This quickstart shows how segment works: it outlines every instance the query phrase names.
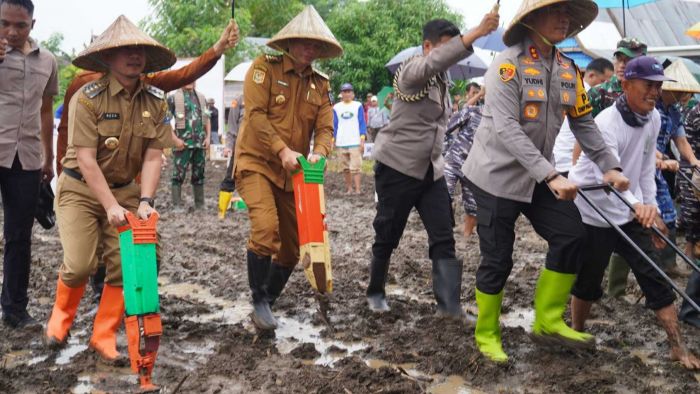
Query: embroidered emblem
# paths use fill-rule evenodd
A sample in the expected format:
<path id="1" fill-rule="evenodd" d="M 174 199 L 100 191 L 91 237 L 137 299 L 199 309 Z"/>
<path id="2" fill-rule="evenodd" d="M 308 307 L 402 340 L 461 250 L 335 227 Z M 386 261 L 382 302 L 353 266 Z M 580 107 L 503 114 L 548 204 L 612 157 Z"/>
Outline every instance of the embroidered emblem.
<path id="1" fill-rule="evenodd" d="M 500 65 L 499 70 L 499 75 L 502 82 L 507 82 L 514 78 L 514 77 L 516 73 L 516 69 L 515 65 L 509 63 L 505 63 Z"/>
<path id="2" fill-rule="evenodd" d="M 538 89 L 537 94 L 539 98 L 544 98 L 545 96 L 544 90 L 542 89 Z"/>
<path id="3" fill-rule="evenodd" d="M 528 67 L 523 72 L 525 73 L 523 74 L 535 76 L 540 75 L 541 72 L 538 70 L 534 68 Z"/>
<path id="4" fill-rule="evenodd" d="M 259 69 L 255 69 L 253 75 L 253 81 L 257 84 L 261 84 L 264 82 L 266 73 L 265 72 L 265 71 Z"/>
<path id="5" fill-rule="evenodd" d="M 532 104 L 527 104 L 524 108 L 524 117 L 527 119 L 532 120 L 537 118 L 539 114 L 539 106 L 538 104 L 530 103 Z"/>
<path id="6" fill-rule="evenodd" d="M 564 79 L 568 81 L 572 81 L 574 78 L 574 77 L 571 73 L 567 72 L 565 72 L 561 74 L 562 79 Z"/>
<path id="7" fill-rule="evenodd" d="M 539 54 L 534 46 L 530 46 L 529 48 L 529 52 L 532 59 L 537 60 L 541 59 L 540 58 Z"/>
<path id="8" fill-rule="evenodd" d="M 285 103 L 286 99 L 284 95 L 280 94 L 277 97 L 276 95 L 275 101 L 277 104 L 281 104 Z"/>

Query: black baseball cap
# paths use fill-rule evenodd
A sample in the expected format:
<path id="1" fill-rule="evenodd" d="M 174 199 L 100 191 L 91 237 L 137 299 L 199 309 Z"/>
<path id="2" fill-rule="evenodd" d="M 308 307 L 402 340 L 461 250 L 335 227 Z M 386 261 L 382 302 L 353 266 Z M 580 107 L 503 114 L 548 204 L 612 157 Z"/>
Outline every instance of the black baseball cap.
<path id="1" fill-rule="evenodd" d="M 676 81 L 664 75 L 664 67 L 654 58 L 649 56 L 639 56 L 629 61 L 625 67 L 624 78 L 627 80 L 639 79 L 651 81 L 671 81 L 675 82 Z"/>

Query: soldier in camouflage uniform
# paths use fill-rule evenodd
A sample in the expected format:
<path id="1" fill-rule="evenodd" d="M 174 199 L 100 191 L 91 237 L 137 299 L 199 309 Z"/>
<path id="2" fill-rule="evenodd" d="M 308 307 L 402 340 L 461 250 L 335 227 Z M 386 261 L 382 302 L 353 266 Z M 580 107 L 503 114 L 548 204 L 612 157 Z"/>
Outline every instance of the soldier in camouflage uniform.
<path id="1" fill-rule="evenodd" d="M 472 145 L 475 132 L 481 120 L 482 115 L 480 106 L 474 106 L 465 108 L 453 115 L 448 123 L 448 130 L 458 123 L 463 125 L 458 131 L 453 143 L 450 146 L 445 155 L 445 177 L 449 194 L 454 199 L 455 189 L 459 180 L 462 192 L 462 202 L 465 214 L 464 221 L 464 237 L 473 234 L 476 223 L 476 211 L 477 207 L 473 195 L 467 185 L 466 176 L 461 172 L 461 168 L 468 155 Z"/>
<path id="2" fill-rule="evenodd" d="M 690 251 L 692 256 L 697 259 L 700 254 L 700 203 L 698 199 L 699 192 L 685 181 L 681 182 L 681 215 L 683 226 L 685 230 L 687 244 L 691 245 Z M 700 152 L 700 104 L 698 104 L 687 114 L 684 125 L 688 141 L 695 152 Z M 679 314 L 679 319 L 690 325 L 700 328 L 700 315 L 687 301 L 683 301 Z M 686 292 L 696 303 L 700 301 L 700 276 L 697 272 L 693 272 L 688 282 Z M 692 176 L 693 183 L 700 187 L 699 176 L 698 172 L 691 175 L 691 170 L 686 172 Z"/>
<path id="3" fill-rule="evenodd" d="M 601 111 L 614 104 L 615 100 L 622 94 L 622 88 L 621 83 L 626 65 L 631 59 L 641 55 L 646 55 L 647 51 L 647 45 L 634 38 L 624 38 L 618 42 L 616 51 L 615 51 L 613 60 L 614 70 L 614 74 L 609 81 L 593 87 L 588 92 L 591 104 L 593 108 L 592 117 L 597 116 Z"/>
<path id="4" fill-rule="evenodd" d="M 205 152 L 209 147 L 210 135 L 210 120 L 206 104 L 206 100 L 200 92 L 196 91 L 194 83 L 185 86 L 167 98 L 169 107 L 175 119 L 175 134 L 178 148 L 173 150 L 173 173 L 171 183 L 172 202 L 175 207 L 182 206 L 181 193 L 181 187 L 186 177 L 187 168 L 191 163 L 192 169 L 191 182 L 193 190 L 195 209 L 201 209 L 204 204 L 204 176 L 206 159 Z"/>

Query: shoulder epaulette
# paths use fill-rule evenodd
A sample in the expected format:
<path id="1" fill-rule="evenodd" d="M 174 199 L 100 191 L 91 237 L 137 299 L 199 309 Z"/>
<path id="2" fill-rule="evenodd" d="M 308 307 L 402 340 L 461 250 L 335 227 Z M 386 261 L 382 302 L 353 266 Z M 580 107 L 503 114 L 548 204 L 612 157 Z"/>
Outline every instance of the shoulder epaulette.
<path id="1" fill-rule="evenodd" d="M 101 79 L 90 83 L 84 86 L 83 91 L 86 96 L 91 99 L 94 98 L 102 92 L 108 87 L 108 83 L 105 80 Z"/>
<path id="2" fill-rule="evenodd" d="M 325 79 L 328 80 L 329 80 L 329 76 L 326 74 L 322 72 L 315 68 L 312 68 L 313 72 Z"/>
<path id="3" fill-rule="evenodd" d="M 145 88 L 147 92 L 160 99 L 163 100 L 165 99 L 165 92 L 162 90 L 154 86 L 147 84 L 146 83 Z"/>
<path id="4" fill-rule="evenodd" d="M 282 61 L 282 57 L 281 55 L 277 55 L 265 54 L 265 60 L 269 63 L 279 63 Z"/>

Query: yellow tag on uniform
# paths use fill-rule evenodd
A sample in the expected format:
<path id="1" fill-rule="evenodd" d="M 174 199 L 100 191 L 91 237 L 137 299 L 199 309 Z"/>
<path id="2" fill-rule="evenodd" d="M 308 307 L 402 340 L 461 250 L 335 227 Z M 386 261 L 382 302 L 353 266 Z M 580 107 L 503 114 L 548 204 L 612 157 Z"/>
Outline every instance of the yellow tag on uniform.
<path id="1" fill-rule="evenodd" d="M 576 98 L 575 103 L 567 112 L 570 117 L 574 118 L 578 118 L 592 112 L 592 108 L 579 70 L 576 68 Z"/>
<path id="2" fill-rule="evenodd" d="M 569 81 L 572 81 L 574 78 L 574 76 L 570 73 L 567 71 L 568 72 L 563 72 L 561 75 L 562 79 Z"/>
<path id="3" fill-rule="evenodd" d="M 508 63 L 504 63 L 499 66 L 499 75 L 502 82 L 507 82 L 514 78 L 514 77 L 516 73 L 516 69 L 515 65 Z"/>
<path id="4" fill-rule="evenodd" d="M 535 76 L 540 75 L 540 71 L 534 68 L 530 67 L 527 67 L 523 72 L 525 73 L 523 74 Z"/>
<path id="5" fill-rule="evenodd" d="M 257 84 L 261 84 L 264 82 L 265 78 L 265 71 L 259 69 L 255 69 L 253 75 L 253 81 Z"/>
<path id="6" fill-rule="evenodd" d="M 145 118 L 150 118 L 151 116 L 150 112 L 149 111 L 145 111 L 142 113 L 142 117 Z"/>

